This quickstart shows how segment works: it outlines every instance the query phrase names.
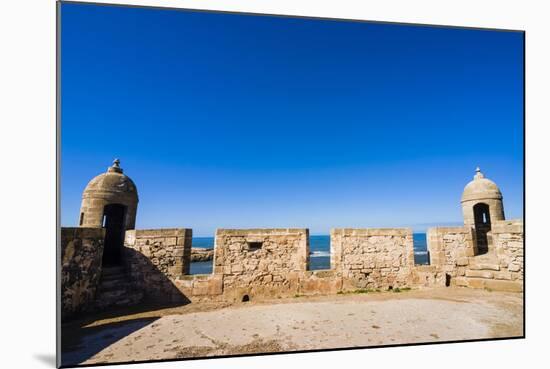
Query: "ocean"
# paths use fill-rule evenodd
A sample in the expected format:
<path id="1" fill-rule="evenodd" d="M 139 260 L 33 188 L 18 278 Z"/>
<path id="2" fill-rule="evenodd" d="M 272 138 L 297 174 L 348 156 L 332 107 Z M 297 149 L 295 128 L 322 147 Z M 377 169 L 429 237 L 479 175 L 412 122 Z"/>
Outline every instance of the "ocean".
<path id="1" fill-rule="evenodd" d="M 330 236 L 326 235 L 312 235 L 310 238 L 310 257 L 309 270 L 313 270 L 330 269 Z M 415 264 L 429 264 L 429 259 L 427 250 L 426 233 L 414 233 L 413 235 Z M 212 273 L 212 261 L 206 261 L 204 262 L 192 262 L 190 266 L 190 274 L 208 274 Z M 214 237 L 193 237 L 192 246 L 200 248 L 214 248 Z"/>

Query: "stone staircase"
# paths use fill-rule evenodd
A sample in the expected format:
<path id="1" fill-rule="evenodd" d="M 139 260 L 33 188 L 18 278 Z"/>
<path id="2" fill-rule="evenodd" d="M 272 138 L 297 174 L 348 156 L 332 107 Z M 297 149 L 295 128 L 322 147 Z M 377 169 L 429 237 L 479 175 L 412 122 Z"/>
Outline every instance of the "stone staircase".
<path id="1" fill-rule="evenodd" d="M 105 309 L 111 307 L 130 306 L 139 303 L 143 298 L 143 293 L 132 286 L 124 267 L 120 266 L 114 266 L 112 267 L 103 267 L 99 286 L 96 294 L 96 298 L 95 302 L 96 306 L 99 310 Z"/>

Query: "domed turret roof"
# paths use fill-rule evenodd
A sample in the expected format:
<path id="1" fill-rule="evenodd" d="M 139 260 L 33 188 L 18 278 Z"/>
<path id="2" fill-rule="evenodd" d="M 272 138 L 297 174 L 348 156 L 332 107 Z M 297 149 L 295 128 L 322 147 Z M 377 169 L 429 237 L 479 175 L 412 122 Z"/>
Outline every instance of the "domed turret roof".
<path id="1" fill-rule="evenodd" d="M 465 186 L 462 196 L 462 202 L 467 201 L 473 200 L 492 199 L 502 199 L 502 195 L 500 190 L 496 184 L 492 181 L 486 178 L 485 177 L 478 167 L 474 176 L 474 179 Z"/>
<path id="2" fill-rule="evenodd" d="M 112 166 L 108 168 L 107 172 L 101 174 L 92 179 L 88 184 L 84 190 L 83 197 L 98 196 L 104 195 L 117 196 L 132 200 L 138 201 L 137 189 L 133 181 L 127 176 L 123 174 L 123 170 L 120 166 L 120 160 L 115 159 Z"/>

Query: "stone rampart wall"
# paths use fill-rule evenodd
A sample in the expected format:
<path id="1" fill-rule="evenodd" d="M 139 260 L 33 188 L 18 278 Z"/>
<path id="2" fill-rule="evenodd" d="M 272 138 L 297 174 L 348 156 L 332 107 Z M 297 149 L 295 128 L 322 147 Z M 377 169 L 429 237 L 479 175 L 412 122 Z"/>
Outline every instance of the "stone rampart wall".
<path id="1" fill-rule="evenodd" d="M 135 287 L 143 292 L 146 298 L 161 302 L 175 302 L 185 298 L 174 284 L 175 280 L 188 273 L 191 252 L 192 234 L 192 229 L 151 229 L 147 230 L 134 230 L 126 231 L 125 242 L 124 258 L 130 278 Z"/>
<path id="2" fill-rule="evenodd" d="M 337 271 L 341 272 L 343 280 L 343 290 L 364 289 L 390 289 L 394 287 L 401 287 L 410 286 L 410 278 L 411 272 L 414 267 L 413 241 L 411 229 L 404 229 L 389 228 L 385 229 L 332 229 L 331 234 L 331 263 Z"/>
<path id="3" fill-rule="evenodd" d="M 103 253 L 104 230 L 100 228 L 62 228 L 60 240 L 61 258 L 61 306 L 62 318 L 69 317 L 75 313 L 92 310 L 93 308 L 95 297 L 101 274 L 101 264 Z"/>
<path id="4" fill-rule="evenodd" d="M 194 275 L 182 276 L 175 282 L 179 289 L 193 301 L 215 300 L 234 301 L 241 301 L 245 296 L 250 299 L 259 299 L 302 295 L 333 294 L 364 289 L 384 289 L 413 286 L 411 278 L 414 267 L 412 236 L 412 229 L 334 229 L 331 233 L 331 269 L 327 270 L 308 271 L 307 267 L 309 252 L 308 229 L 265 229 L 237 230 L 219 229 L 216 234 L 213 274 L 209 275 Z"/>
<path id="5" fill-rule="evenodd" d="M 295 295 L 299 288 L 299 276 L 307 270 L 307 266 L 309 254 L 309 235 L 307 229 L 250 229 L 246 230 L 226 229 L 218 229 L 216 235 L 213 274 L 223 275 L 223 292 L 226 298 L 230 300 L 238 299 L 245 295 L 280 296 Z"/>
<path id="6" fill-rule="evenodd" d="M 509 221 L 503 220 L 495 223 L 492 230 L 494 243 L 497 256 L 501 267 L 511 274 L 511 280 L 523 280 L 524 276 L 524 241 L 523 222 L 519 220 Z"/>
<path id="7" fill-rule="evenodd" d="M 460 271 L 467 263 L 467 258 L 474 255 L 474 242 L 473 244 L 474 233 L 473 229 L 466 227 L 437 227 L 428 229 L 427 236 L 427 243 L 430 259 L 430 265 L 439 267 L 440 271 L 448 274 L 452 279 L 464 271 Z"/>
<path id="8" fill-rule="evenodd" d="M 308 271 L 309 247 L 309 231 L 305 229 L 218 229 L 216 234 L 212 275 L 188 275 L 191 257 L 192 229 L 126 230 L 124 253 L 126 269 L 133 287 L 155 302 L 224 301 L 230 302 L 318 294 L 332 294 L 361 290 L 383 290 L 406 287 L 427 287 L 452 285 L 514 291 L 521 290 L 523 278 L 523 223 L 519 221 L 500 221 L 494 223 L 491 236 L 493 245 L 488 254 L 476 255 L 474 230 L 467 227 L 443 227 L 429 229 L 427 237 L 431 266 L 415 266 L 412 229 L 401 228 L 373 229 L 331 229 L 331 268 L 327 270 Z M 64 313 L 84 310 L 92 304 L 101 273 L 104 230 L 100 228 L 62 228 L 62 296 Z"/>

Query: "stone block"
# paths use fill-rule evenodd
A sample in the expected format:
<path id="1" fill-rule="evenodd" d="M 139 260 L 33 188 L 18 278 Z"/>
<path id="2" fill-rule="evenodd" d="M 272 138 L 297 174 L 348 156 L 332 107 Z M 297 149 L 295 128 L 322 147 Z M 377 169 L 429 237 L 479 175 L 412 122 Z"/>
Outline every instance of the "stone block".
<path id="1" fill-rule="evenodd" d="M 496 291 L 515 292 L 522 292 L 523 290 L 523 285 L 521 282 L 517 281 L 495 280 L 488 280 L 486 281 L 485 282 L 485 287 Z"/>
<path id="2" fill-rule="evenodd" d="M 493 272 L 484 270 L 466 270 L 466 274 L 465 272 L 466 277 L 481 278 L 489 279 L 493 278 Z"/>
<path id="3" fill-rule="evenodd" d="M 475 263 L 475 258 L 471 264 L 470 263 L 469 269 L 474 270 L 486 270 L 499 271 L 500 267 L 498 263 L 495 264 L 491 263 Z"/>
<path id="4" fill-rule="evenodd" d="M 209 281 L 208 294 L 211 295 L 221 295 L 223 292 L 223 276 L 220 276 L 212 275 Z"/>
<path id="5" fill-rule="evenodd" d="M 512 280 L 512 273 L 511 273 L 507 271 L 502 271 L 494 273 L 494 278 L 500 280 Z"/>
<path id="6" fill-rule="evenodd" d="M 177 243 L 177 237 L 166 237 L 165 239 L 165 243 L 163 243 L 167 246 L 175 246 Z"/>
<path id="7" fill-rule="evenodd" d="M 208 295 L 209 290 L 208 287 L 210 287 L 206 284 L 200 284 L 198 285 L 194 285 L 193 288 L 192 292 L 194 296 L 201 296 Z"/>
<path id="8" fill-rule="evenodd" d="M 467 283 L 467 286 L 471 288 L 484 288 L 485 286 L 485 279 L 469 278 L 466 279 Z"/>
<path id="9" fill-rule="evenodd" d="M 231 266 L 231 273 L 241 273 L 243 270 L 243 265 L 239 264 L 234 264 L 232 265 Z"/>
<path id="10" fill-rule="evenodd" d="M 468 287 L 469 286 L 468 281 L 466 278 L 460 277 L 458 277 L 454 279 L 454 282 L 456 286 L 464 287 Z"/>

